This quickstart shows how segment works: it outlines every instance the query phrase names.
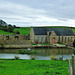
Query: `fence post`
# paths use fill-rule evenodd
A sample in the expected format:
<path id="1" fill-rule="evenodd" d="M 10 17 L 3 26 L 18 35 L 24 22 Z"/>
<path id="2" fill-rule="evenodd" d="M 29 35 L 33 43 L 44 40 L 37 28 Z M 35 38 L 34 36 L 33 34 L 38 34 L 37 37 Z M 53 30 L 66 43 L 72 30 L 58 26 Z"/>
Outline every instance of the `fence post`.
<path id="1" fill-rule="evenodd" d="M 72 58 L 72 67 L 73 75 L 75 75 L 75 55 L 73 55 Z"/>
<path id="2" fill-rule="evenodd" d="M 73 75 L 72 72 L 72 65 L 71 67 L 70 63 L 71 65 L 70 60 L 68 60 L 68 65 L 69 71 L 69 75 Z"/>

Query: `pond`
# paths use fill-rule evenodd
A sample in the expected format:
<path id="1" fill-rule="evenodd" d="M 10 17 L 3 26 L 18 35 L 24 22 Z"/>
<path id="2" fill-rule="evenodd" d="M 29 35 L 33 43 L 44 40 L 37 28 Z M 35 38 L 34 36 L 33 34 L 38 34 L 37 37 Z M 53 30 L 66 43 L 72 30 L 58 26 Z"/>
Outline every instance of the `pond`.
<path id="1" fill-rule="evenodd" d="M 51 60 L 50 56 L 51 57 L 52 56 L 56 56 L 59 60 L 59 57 L 63 57 L 63 60 L 70 59 L 72 58 L 72 49 L 60 48 L 56 49 L 58 48 L 37 48 L 35 49 L 35 48 L 31 50 L 36 50 L 37 52 L 37 54 L 32 54 L 34 55 L 30 54 L 31 55 L 27 54 L 16 54 L 16 50 L 17 51 L 22 49 L 4 49 L 2 50 L 1 48 L 0 53 L 0 58 L 11 59 L 12 59 L 16 56 L 20 57 L 20 59 L 31 59 L 31 57 L 35 57 L 36 60 Z"/>

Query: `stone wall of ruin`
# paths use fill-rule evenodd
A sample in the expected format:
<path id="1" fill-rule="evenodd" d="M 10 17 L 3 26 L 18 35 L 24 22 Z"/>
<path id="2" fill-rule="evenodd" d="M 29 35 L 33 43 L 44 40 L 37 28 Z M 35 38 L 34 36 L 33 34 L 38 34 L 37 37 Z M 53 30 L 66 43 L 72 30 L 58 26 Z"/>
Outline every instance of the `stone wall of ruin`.
<path id="1" fill-rule="evenodd" d="M 29 47 L 31 46 L 31 40 L 28 40 L 28 37 L 24 35 L 0 35 L 0 47 L 9 48 L 15 48 L 16 46 L 16 48 Z"/>

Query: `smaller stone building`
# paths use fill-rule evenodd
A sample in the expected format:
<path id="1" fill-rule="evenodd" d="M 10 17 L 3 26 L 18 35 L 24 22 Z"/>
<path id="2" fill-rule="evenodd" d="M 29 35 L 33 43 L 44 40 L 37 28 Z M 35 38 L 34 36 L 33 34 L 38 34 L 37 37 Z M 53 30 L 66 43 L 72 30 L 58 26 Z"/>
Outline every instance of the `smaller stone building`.
<path id="1" fill-rule="evenodd" d="M 2 47 L 2 46 L 6 48 L 17 48 L 30 47 L 31 45 L 31 41 L 30 41 L 28 36 L 23 35 L 19 34 L 15 35 L 0 35 L 0 47 Z"/>
<path id="2" fill-rule="evenodd" d="M 68 44 L 72 43 L 75 37 L 73 32 L 72 29 L 68 28 L 40 28 L 35 27 L 31 28 L 30 34 L 30 38 L 32 41 L 32 43 L 47 43 L 51 44 L 62 43 Z"/>

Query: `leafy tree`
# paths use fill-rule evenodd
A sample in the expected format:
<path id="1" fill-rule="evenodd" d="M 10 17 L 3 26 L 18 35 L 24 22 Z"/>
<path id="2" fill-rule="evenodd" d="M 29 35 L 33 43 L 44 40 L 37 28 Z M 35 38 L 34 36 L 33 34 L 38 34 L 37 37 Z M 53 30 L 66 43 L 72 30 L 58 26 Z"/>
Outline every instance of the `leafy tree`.
<path id="1" fill-rule="evenodd" d="M 7 27 L 7 29 L 9 32 L 13 32 L 13 28 L 14 29 L 12 25 L 10 23 Z"/>
<path id="2" fill-rule="evenodd" d="M 14 28 L 16 28 L 16 25 L 13 25 Z"/>

